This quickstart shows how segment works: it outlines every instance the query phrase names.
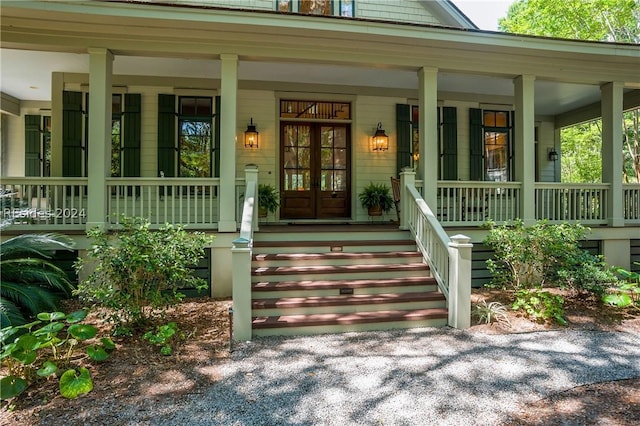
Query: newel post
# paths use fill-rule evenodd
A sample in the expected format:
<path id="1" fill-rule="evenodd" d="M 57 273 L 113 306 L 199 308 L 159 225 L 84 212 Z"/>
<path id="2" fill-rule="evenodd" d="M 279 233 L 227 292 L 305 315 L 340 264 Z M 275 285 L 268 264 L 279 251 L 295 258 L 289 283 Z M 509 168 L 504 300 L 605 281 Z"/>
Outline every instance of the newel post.
<path id="1" fill-rule="evenodd" d="M 462 329 L 470 327 L 471 305 L 471 278 L 472 250 L 473 244 L 470 243 L 470 238 L 463 235 L 456 235 L 451 237 L 451 241 L 448 248 L 449 254 L 449 276 L 448 325 L 455 328 Z"/>
<path id="2" fill-rule="evenodd" d="M 251 340 L 252 335 L 251 318 L 251 262 L 252 250 L 248 239 L 241 237 L 233 241 L 232 252 L 232 286 L 233 308 L 233 339 L 240 341 Z"/>
<path id="3" fill-rule="evenodd" d="M 408 185 L 415 186 L 415 176 L 416 174 L 413 168 L 405 167 L 400 173 L 400 223 L 399 228 L 404 230 L 409 229 L 409 212 L 411 204 L 410 202 L 410 198 L 406 189 Z"/>

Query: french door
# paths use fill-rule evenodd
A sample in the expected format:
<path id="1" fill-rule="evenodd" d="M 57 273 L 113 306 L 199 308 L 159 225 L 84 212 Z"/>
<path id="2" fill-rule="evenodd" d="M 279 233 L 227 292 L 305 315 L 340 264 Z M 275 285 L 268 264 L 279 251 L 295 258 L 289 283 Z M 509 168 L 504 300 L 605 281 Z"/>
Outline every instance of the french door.
<path id="1" fill-rule="evenodd" d="M 282 122 L 281 127 L 280 162 L 281 219 L 349 218 L 351 214 L 350 187 L 350 125 L 329 123 L 290 123 Z"/>

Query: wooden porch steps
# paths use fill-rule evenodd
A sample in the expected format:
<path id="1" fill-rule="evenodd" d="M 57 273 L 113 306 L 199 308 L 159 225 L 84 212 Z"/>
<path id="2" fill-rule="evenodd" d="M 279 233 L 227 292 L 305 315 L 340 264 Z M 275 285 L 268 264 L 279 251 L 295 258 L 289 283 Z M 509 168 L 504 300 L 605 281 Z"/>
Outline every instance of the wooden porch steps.
<path id="1" fill-rule="evenodd" d="M 438 292 L 436 283 L 408 233 L 396 230 L 389 232 L 352 233 L 336 231 L 333 236 L 321 231 L 316 234 L 312 231 L 297 234 L 293 239 L 282 233 L 278 237 L 257 233 L 252 264 L 252 284 L 253 334 L 257 336 L 268 335 L 298 335 L 334 332 L 359 331 L 446 325 L 448 316 L 445 297 Z"/>

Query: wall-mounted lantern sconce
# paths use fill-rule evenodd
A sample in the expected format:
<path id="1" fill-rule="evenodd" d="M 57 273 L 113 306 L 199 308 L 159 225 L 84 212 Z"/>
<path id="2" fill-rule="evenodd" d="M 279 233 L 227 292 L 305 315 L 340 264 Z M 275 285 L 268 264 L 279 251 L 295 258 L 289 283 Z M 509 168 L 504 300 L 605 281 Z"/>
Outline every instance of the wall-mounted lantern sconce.
<path id="1" fill-rule="evenodd" d="M 388 150 L 389 143 L 388 141 L 388 137 L 385 133 L 384 129 L 382 129 L 382 125 L 380 121 L 377 125 L 377 129 L 373 137 L 372 142 L 372 151 L 384 151 Z"/>
<path id="2" fill-rule="evenodd" d="M 412 153 L 412 157 L 415 162 L 419 161 L 420 155 L 419 153 Z"/>
<path id="3" fill-rule="evenodd" d="M 256 129 L 256 127 L 253 122 L 251 117 L 250 123 L 247 128 L 247 129 L 244 133 L 244 144 L 245 148 L 250 149 L 259 149 L 259 133 Z"/>
<path id="4" fill-rule="evenodd" d="M 549 161 L 554 161 L 554 162 L 558 160 L 559 156 L 558 152 L 554 149 L 556 148 L 551 148 L 548 153 L 548 157 Z"/>

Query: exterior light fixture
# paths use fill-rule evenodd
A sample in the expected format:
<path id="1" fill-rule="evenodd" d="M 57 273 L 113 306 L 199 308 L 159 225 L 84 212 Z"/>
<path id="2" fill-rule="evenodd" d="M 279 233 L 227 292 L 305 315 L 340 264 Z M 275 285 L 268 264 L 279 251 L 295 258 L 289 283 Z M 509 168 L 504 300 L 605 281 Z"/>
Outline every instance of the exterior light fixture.
<path id="1" fill-rule="evenodd" d="M 388 142 L 388 137 L 385 133 L 384 129 L 382 129 L 382 125 L 380 121 L 377 125 L 377 128 L 372 140 L 372 151 L 387 151 L 389 143 Z"/>
<path id="2" fill-rule="evenodd" d="M 419 160 L 420 156 L 420 154 L 416 152 L 415 151 L 412 155 L 413 160 L 416 162 Z"/>
<path id="3" fill-rule="evenodd" d="M 554 162 L 558 160 L 559 156 L 558 152 L 554 149 L 556 148 L 551 148 L 548 153 L 548 157 L 549 161 L 554 161 Z"/>
<path id="4" fill-rule="evenodd" d="M 248 125 L 247 129 L 244 133 L 244 147 L 250 149 L 259 149 L 259 133 L 256 129 L 256 127 L 251 118 L 250 124 Z"/>

